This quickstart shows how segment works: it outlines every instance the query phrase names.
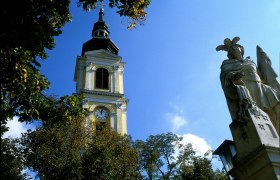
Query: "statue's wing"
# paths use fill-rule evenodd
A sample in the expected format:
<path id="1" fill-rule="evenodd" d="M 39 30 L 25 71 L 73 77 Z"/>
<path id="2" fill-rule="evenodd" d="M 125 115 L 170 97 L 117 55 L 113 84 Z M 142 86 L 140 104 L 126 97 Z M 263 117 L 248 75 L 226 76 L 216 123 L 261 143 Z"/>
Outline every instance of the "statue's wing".
<path id="1" fill-rule="evenodd" d="M 261 47 L 257 46 L 257 61 L 258 67 L 260 74 L 261 77 L 263 82 L 279 92 L 280 92 L 280 86 L 276 78 L 277 78 L 277 75 L 273 69 L 271 65 L 271 61 L 269 57 L 267 55 L 262 49 Z"/>
<path id="2" fill-rule="evenodd" d="M 227 51 L 227 46 L 225 45 L 220 45 L 216 47 L 216 51 L 221 51 L 219 50 Z"/>
<path id="3" fill-rule="evenodd" d="M 233 38 L 232 43 L 233 44 L 235 44 L 241 39 L 237 36 Z"/>

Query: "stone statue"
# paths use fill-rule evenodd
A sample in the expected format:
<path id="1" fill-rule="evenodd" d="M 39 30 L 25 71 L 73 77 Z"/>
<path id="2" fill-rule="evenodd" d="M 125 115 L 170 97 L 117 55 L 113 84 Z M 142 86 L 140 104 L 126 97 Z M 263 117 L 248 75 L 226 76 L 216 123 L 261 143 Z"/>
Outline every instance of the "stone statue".
<path id="1" fill-rule="evenodd" d="M 231 40 L 227 38 L 224 41 L 224 45 L 217 46 L 216 50 L 218 51 L 222 50 L 227 51 L 227 55 L 228 59 L 224 60 L 221 66 L 221 71 L 220 78 L 223 90 L 226 97 L 227 102 L 230 113 L 233 120 L 242 120 L 247 115 L 244 115 L 244 110 L 249 108 L 253 106 L 256 106 L 262 110 L 267 113 L 270 118 L 272 123 L 279 134 L 280 130 L 280 86 L 276 79 L 277 75 L 274 71 L 271 66 L 271 61 L 264 51 L 257 45 L 257 62 L 258 66 L 249 58 L 251 57 L 244 58 L 244 47 L 236 43 L 241 39 L 238 37 L 236 37 Z"/>

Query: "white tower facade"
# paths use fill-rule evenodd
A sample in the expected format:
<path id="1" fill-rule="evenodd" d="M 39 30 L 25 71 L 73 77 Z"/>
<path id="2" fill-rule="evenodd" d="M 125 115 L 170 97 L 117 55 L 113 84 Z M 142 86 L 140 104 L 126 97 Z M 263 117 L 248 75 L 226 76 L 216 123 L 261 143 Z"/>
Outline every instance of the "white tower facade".
<path id="1" fill-rule="evenodd" d="M 109 126 L 121 134 L 127 134 L 127 120 L 126 115 L 128 100 L 124 97 L 123 76 L 125 63 L 121 61 L 122 59 L 118 54 L 118 48 L 109 37 L 109 32 L 108 27 L 104 21 L 104 13 L 102 8 L 99 14 L 99 21 L 95 23 L 92 32 L 92 39 L 83 44 L 82 55 L 77 57 L 74 79 L 76 83 L 76 93 L 82 93 L 85 97 L 83 106 L 89 109 L 90 114 L 88 118 L 88 124 L 94 129 L 102 128 L 104 125 Z"/>

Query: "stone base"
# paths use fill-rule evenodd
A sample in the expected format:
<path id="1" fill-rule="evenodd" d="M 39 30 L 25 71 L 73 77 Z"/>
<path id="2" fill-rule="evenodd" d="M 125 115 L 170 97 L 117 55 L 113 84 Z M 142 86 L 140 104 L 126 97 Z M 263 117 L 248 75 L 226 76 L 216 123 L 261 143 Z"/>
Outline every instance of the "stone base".
<path id="1" fill-rule="evenodd" d="M 233 169 L 228 173 L 234 177 L 234 179 L 241 180 L 280 180 L 280 148 L 262 146 L 259 148 L 254 152 L 253 152 L 242 160 L 243 161 L 236 162 Z"/>
<path id="2" fill-rule="evenodd" d="M 280 142 L 278 134 L 275 129 L 270 120 L 268 115 L 257 107 L 254 107 L 246 110 L 246 117 L 244 117 L 239 121 L 235 121 L 230 124 L 231 131 L 235 145 L 237 154 L 234 162 L 234 168 L 228 173 L 236 179 L 241 180 L 280 180 Z"/>
<path id="3" fill-rule="evenodd" d="M 230 128 L 236 148 L 237 154 L 237 160 L 239 161 L 246 157 L 252 152 L 256 151 L 259 147 L 264 145 L 268 147 L 273 147 L 280 148 L 280 142 L 278 134 L 271 121 L 267 114 L 257 107 L 253 107 L 246 111 L 247 116 L 243 119 L 239 121 L 234 121 L 230 124 Z"/>

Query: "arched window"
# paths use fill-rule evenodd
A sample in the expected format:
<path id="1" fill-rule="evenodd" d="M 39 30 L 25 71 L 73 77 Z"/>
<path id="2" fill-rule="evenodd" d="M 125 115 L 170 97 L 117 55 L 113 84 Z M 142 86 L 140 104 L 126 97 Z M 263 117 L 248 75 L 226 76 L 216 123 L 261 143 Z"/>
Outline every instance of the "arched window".
<path id="1" fill-rule="evenodd" d="M 107 69 L 102 68 L 98 68 L 96 72 L 96 88 L 101 89 L 109 89 L 109 73 Z"/>

